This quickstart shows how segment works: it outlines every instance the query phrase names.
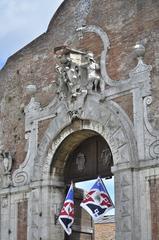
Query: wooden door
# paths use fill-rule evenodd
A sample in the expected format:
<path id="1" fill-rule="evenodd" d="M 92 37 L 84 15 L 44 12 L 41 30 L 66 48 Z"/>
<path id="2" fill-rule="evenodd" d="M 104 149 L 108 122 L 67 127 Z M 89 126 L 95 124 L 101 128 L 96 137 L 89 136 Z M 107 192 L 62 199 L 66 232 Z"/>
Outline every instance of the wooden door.
<path id="1" fill-rule="evenodd" d="M 65 181 L 66 183 L 70 183 L 71 179 L 73 182 L 78 182 L 86 180 L 96 179 L 98 176 L 103 177 L 110 177 L 112 176 L 111 169 L 112 164 L 113 166 L 113 161 L 111 151 L 108 145 L 104 139 L 100 136 L 98 135 L 89 138 L 84 141 L 75 149 L 70 154 L 67 161 L 65 168 L 64 175 Z"/>
<path id="2" fill-rule="evenodd" d="M 113 163 L 112 155 L 109 147 L 106 141 L 100 136 L 96 135 L 85 140 L 69 154 L 65 168 L 64 173 L 65 184 L 70 184 L 71 181 L 76 182 L 87 180 L 95 179 L 99 176 L 104 177 L 111 177 L 112 175 L 111 171 L 111 167 Z M 71 236 L 65 236 L 65 240 L 94 240 L 93 233 L 93 223 L 91 217 L 85 210 L 80 207 L 80 204 L 83 198 L 83 194 L 80 190 L 76 189 L 75 194 L 75 221 L 73 225 L 73 231 Z"/>

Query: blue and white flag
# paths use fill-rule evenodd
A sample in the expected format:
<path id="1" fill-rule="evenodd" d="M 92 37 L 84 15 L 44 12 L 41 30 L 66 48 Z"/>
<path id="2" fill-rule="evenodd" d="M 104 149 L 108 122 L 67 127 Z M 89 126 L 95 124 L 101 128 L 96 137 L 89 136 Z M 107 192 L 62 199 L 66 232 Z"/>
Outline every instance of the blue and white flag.
<path id="1" fill-rule="evenodd" d="M 80 205 L 82 207 L 92 216 L 93 220 L 98 220 L 104 216 L 105 216 L 106 212 L 111 209 L 114 208 L 114 205 L 111 199 L 103 182 L 101 178 L 98 178 L 97 180 L 86 196 L 83 200 Z"/>
<path id="2" fill-rule="evenodd" d="M 60 223 L 64 229 L 67 234 L 70 235 L 72 233 L 72 229 L 71 227 L 74 221 L 74 196 L 73 185 L 72 183 L 69 189 L 63 205 L 63 207 L 61 211 L 58 219 Z"/>

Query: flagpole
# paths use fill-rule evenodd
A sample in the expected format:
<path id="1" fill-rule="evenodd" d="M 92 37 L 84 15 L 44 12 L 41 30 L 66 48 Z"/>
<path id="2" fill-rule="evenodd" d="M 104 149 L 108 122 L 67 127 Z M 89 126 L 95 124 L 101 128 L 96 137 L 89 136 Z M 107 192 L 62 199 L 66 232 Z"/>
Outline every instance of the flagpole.
<path id="1" fill-rule="evenodd" d="M 107 190 L 105 185 L 100 177 L 98 177 L 96 181 L 81 203 L 80 206 L 82 207 L 92 216 L 93 220 L 97 220 L 105 216 L 106 212 L 115 207 L 114 206 L 114 205 Z"/>
<path id="2" fill-rule="evenodd" d="M 115 206 L 110 196 L 104 183 L 102 179 L 102 178 L 99 177 L 99 178 L 102 183 L 102 185 L 103 185 L 105 190 L 108 195 L 109 198 L 111 202 L 113 207 L 115 208 Z"/>
<path id="3" fill-rule="evenodd" d="M 69 188 L 64 201 L 63 206 L 60 212 L 58 220 L 67 234 L 67 235 L 71 235 L 72 231 L 72 225 L 74 221 L 74 195 L 73 186 L 73 182 L 71 182 L 71 184 Z M 65 238 L 66 240 L 66 236 L 65 234 Z M 67 238 L 68 240 L 71 238 Z"/>

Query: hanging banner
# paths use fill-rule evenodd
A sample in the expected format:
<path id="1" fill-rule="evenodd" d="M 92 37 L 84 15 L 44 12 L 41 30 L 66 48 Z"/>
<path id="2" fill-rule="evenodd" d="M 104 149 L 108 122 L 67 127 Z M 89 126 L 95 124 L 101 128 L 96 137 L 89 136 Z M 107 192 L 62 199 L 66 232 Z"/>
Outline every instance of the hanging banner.
<path id="1" fill-rule="evenodd" d="M 74 198 L 73 183 L 71 184 L 66 197 L 61 211 L 58 219 L 60 223 L 64 229 L 67 234 L 70 235 L 72 232 L 72 228 L 71 228 L 74 221 Z"/>
<path id="2" fill-rule="evenodd" d="M 98 177 L 97 181 L 95 183 L 81 203 L 80 206 L 83 208 L 92 216 L 93 220 L 97 220 L 101 218 L 106 215 L 106 211 L 107 213 L 110 209 L 114 208 L 114 205 L 103 182 L 101 178 Z"/>

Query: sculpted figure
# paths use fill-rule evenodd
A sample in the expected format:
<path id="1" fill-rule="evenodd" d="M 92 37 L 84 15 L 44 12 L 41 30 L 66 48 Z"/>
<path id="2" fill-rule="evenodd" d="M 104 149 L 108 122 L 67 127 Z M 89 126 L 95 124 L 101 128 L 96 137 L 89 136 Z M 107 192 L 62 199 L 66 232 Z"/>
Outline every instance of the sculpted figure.
<path id="1" fill-rule="evenodd" d="M 87 85 L 88 89 L 94 90 L 97 91 L 98 89 L 99 84 L 100 86 L 100 76 L 98 72 L 99 68 L 100 70 L 99 64 L 97 64 L 94 58 L 94 54 L 91 52 L 89 52 L 86 56 L 87 62 L 82 64 L 82 66 L 87 68 L 88 76 L 88 83 Z"/>
<path id="2" fill-rule="evenodd" d="M 9 152 L 5 152 L 3 153 L 2 154 L 3 158 L 3 162 L 4 172 L 5 174 L 9 174 L 11 170 L 12 166 L 12 158 Z"/>
<path id="3" fill-rule="evenodd" d="M 56 65 L 56 70 L 58 74 L 58 87 L 57 94 L 59 95 L 59 99 L 61 100 L 66 98 L 70 98 L 72 102 L 73 101 L 76 100 L 79 95 L 83 94 L 83 92 L 87 93 L 87 90 L 92 90 L 96 92 L 100 90 L 101 92 L 101 81 L 102 83 L 101 77 L 99 72 L 100 68 L 98 63 L 95 60 L 94 56 L 92 52 L 87 53 L 75 49 L 71 49 L 65 46 L 60 46 L 55 49 L 56 58 L 58 61 L 58 65 Z"/>
<path id="4" fill-rule="evenodd" d="M 75 98 L 76 98 L 79 93 L 80 89 L 80 75 L 79 66 L 78 62 L 76 62 L 74 50 L 69 49 L 65 48 L 62 53 L 59 55 L 57 57 L 59 64 L 60 65 L 56 65 L 56 70 L 58 74 L 58 76 L 59 84 L 57 93 L 59 94 L 61 100 L 62 99 L 65 97 L 71 96 Z"/>

